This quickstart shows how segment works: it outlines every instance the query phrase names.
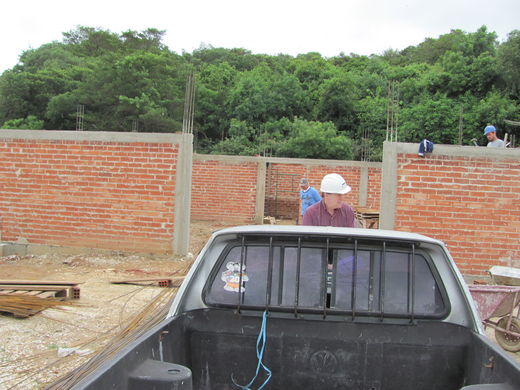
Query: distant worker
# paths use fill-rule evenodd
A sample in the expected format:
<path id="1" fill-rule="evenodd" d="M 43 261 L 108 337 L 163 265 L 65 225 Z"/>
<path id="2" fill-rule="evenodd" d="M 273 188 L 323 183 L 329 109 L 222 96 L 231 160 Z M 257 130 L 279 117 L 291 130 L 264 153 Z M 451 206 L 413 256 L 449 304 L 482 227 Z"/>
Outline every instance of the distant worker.
<path id="1" fill-rule="evenodd" d="M 301 210 L 301 215 L 302 219 L 307 208 L 318 202 L 322 199 L 317 190 L 309 185 L 308 179 L 302 178 L 300 181 L 300 188 Z"/>
<path id="2" fill-rule="evenodd" d="M 505 145 L 504 141 L 498 138 L 496 134 L 496 129 L 493 125 L 489 125 L 485 127 L 484 132 L 489 142 L 488 141 L 487 147 L 501 147 L 501 148 L 505 147 Z"/>
<path id="3" fill-rule="evenodd" d="M 339 174 L 333 173 L 324 176 L 321 183 L 320 189 L 323 199 L 319 202 L 309 207 L 304 214 L 302 224 L 309 226 L 323 226 L 346 227 L 355 227 L 357 226 L 353 209 L 343 199 L 345 194 L 351 191 L 351 188 Z"/>

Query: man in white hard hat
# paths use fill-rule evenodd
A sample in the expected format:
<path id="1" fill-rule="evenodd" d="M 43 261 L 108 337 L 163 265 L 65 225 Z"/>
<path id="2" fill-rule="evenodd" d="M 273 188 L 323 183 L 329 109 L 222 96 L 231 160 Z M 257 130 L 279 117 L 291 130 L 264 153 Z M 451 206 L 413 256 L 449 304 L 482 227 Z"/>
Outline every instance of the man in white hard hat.
<path id="1" fill-rule="evenodd" d="M 323 176 L 320 189 L 322 193 L 322 200 L 308 208 L 303 217 L 302 225 L 313 226 L 355 227 L 356 225 L 354 212 L 350 206 L 344 202 L 344 195 L 352 190 L 351 188 L 339 174 L 334 173 Z"/>

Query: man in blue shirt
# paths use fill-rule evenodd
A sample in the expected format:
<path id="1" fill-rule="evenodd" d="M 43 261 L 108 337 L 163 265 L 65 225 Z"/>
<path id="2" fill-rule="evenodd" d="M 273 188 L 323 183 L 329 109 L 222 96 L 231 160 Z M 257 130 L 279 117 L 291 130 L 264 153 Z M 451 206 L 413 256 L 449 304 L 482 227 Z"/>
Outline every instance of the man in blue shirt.
<path id="1" fill-rule="evenodd" d="M 300 188 L 301 210 L 300 214 L 303 218 L 303 216 L 308 207 L 318 202 L 322 199 L 317 190 L 309 185 L 308 181 L 305 177 L 300 180 Z"/>

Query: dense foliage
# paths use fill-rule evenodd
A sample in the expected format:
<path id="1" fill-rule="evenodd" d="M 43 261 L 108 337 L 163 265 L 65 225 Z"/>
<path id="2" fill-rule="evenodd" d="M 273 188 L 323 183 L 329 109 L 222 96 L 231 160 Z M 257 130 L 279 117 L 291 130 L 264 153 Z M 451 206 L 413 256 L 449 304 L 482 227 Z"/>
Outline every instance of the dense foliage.
<path id="1" fill-rule="evenodd" d="M 519 136 L 520 129 L 507 124 L 504 120 L 520 120 L 520 31 L 512 31 L 505 42 L 499 43 L 495 34 L 482 27 L 472 34 L 457 30 L 400 51 L 390 50 L 380 55 L 360 56 L 355 54 L 326 58 L 317 53 L 302 54 L 296 57 L 253 54 L 247 50 L 206 47 L 181 55 L 171 52 L 162 42 L 164 31 L 149 29 L 143 32 L 129 31 L 119 34 L 97 28 L 81 27 L 64 34 L 63 41 L 49 43 L 22 53 L 19 64 L 0 75 L 0 122 L 2 128 L 72 130 L 76 129 L 77 109 L 81 104 L 84 108 L 83 128 L 87 130 L 159 132 L 175 132 L 181 130 L 187 74 L 194 73 L 196 78 L 195 150 L 202 153 L 285 156 L 311 158 L 356 159 L 369 152 L 370 159 L 380 159 L 388 118 L 389 85 L 394 85 L 393 96 L 399 141 L 417 142 L 426 137 L 435 143 L 456 144 L 472 144 L 472 137 L 485 144 L 482 130 L 488 122 L 498 127 L 500 137 L 506 132 Z"/>

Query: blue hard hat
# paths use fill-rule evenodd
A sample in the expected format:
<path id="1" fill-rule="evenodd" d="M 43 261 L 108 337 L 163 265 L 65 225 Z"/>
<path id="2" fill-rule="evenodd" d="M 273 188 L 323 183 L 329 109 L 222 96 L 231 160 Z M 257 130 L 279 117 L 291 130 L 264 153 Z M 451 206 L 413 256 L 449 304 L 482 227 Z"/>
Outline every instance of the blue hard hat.
<path id="1" fill-rule="evenodd" d="M 492 132 L 496 132 L 496 128 L 494 126 L 490 125 L 489 125 L 485 127 L 484 131 L 484 135 L 488 135 L 487 134 Z"/>

